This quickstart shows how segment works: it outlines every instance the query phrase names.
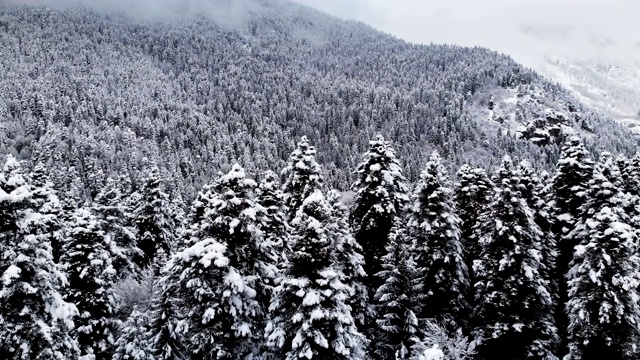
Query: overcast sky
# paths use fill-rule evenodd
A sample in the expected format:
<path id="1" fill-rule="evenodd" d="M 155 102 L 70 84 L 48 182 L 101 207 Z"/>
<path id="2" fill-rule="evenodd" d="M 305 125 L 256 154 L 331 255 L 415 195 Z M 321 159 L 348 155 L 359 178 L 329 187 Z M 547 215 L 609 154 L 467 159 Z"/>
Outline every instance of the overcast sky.
<path id="1" fill-rule="evenodd" d="M 383 31 L 412 42 L 421 43 L 446 43 L 472 46 L 476 45 L 488 47 L 509 54 L 526 65 L 535 67 L 543 52 L 564 57 L 583 59 L 603 57 L 634 61 L 640 59 L 640 0 L 339 0 L 294 0 L 336 16 L 359 20 Z"/>

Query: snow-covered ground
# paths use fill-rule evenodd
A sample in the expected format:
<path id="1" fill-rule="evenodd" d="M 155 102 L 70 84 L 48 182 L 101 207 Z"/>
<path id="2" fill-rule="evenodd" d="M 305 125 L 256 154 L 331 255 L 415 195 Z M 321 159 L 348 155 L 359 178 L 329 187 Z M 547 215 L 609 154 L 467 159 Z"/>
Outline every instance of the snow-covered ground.
<path id="1" fill-rule="evenodd" d="M 567 88 L 583 102 L 603 112 L 640 133 L 640 60 L 635 62 L 609 59 L 594 59 L 582 60 L 550 55 L 544 55 L 544 60 L 538 69 L 542 74 L 558 82 Z"/>

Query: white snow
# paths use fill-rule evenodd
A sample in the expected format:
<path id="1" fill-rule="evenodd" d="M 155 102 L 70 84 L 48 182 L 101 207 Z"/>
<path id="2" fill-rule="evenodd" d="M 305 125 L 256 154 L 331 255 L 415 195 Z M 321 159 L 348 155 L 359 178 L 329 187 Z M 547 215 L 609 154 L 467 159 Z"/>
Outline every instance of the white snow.
<path id="1" fill-rule="evenodd" d="M 423 354 L 419 356 L 419 360 L 444 360 L 444 354 L 437 344 L 433 346 L 429 349 L 425 350 Z"/>

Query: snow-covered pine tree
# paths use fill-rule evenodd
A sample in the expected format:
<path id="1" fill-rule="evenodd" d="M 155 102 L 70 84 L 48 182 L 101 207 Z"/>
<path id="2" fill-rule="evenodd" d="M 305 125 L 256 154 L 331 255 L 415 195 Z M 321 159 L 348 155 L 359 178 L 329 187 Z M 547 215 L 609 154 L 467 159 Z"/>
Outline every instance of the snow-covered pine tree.
<path id="1" fill-rule="evenodd" d="M 36 211 L 44 216 L 41 220 L 45 222 L 42 224 L 43 230 L 47 235 L 52 251 L 54 262 L 58 262 L 62 248 L 64 237 L 63 206 L 58 197 L 53 184 L 48 175 L 48 171 L 42 163 L 38 163 L 29 175 L 32 191 L 32 199 L 35 201 Z"/>
<path id="2" fill-rule="evenodd" d="M 446 326 L 448 330 L 453 332 L 460 328 L 465 328 L 468 322 L 470 308 L 466 299 L 469 289 L 469 276 L 460 238 L 460 220 L 457 214 L 449 178 L 440 156 L 434 152 L 430 157 L 421 175 L 412 197 L 413 201 L 407 225 L 407 234 L 415 244 L 414 252 L 421 290 L 418 294 L 418 318 L 432 319 Z"/>
<path id="3" fill-rule="evenodd" d="M 298 144 L 296 149 L 291 153 L 287 166 L 283 169 L 282 173 L 286 178 L 283 187 L 287 216 L 287 220 L 290 221 L 296 216 L 298 210 L 306 198 L 314 192 L 323 188 L 324 182 L 320 166 L 316 160 L 316 151 L 314 147 L 310 145 L 306 136 L 303 136 Z"/>
<path id="4" fill-rule="evenodd" d="M 549 283 L 548 289 L 554 301 L 555 306 L 557 306 L 558 296 L 558 283 L 556 267 L 556 260 L 558 252 L 556 239 L 552 232 L 553 220 L 551 216 L 551 207 L 548 201 L 545 200 L 547 190 L 547 186 L 540 179 L 527 161 L 521 161 L 516 170 L 517 179 L 511 179 L 518 184 L 518 189 L 522 198 L 532 210 L 535 222 L 539 227 L 542 232 L 541 243 L 539 244 L 540 252 L 544 266 L 540 269 L 540 273 Z"/>
<path id="5" fill-rule="evenodd" d="M 80 314 L 76 321 L 75 334 L 83 355 L 92 355 L 99 359 L 107 357 L 111 352 L 115 340 L 114 333 L 118 321 L 114 318 L 115 304 L 112 287 L 116 276 L 116 272 L 112 265 L 111 245 L 105 239 L 102 222 L 87 209 L 81 208 L 74 213 L 73 222 L 69 224 L 70 230 L 69 238 L 65 242 L 65 248 L 60 260 L 68 274 L 69 284 L 65 292 L 65 300 L 76 305 Z"/>
<path id="6" fill-rule="evenodd" d="M 148 169 L 141 192 L 141 196 L 134 209 L 133 219 L 137 232 L 137 246 L 142 252 L 141 256 L 137 256 L 134 261 L 142 269 L 152 265 L 158 268 L 164 264 L 170 255 L 175 244 L 175 225 L 169 211 L 169 202 L 167 194 L 163 191 L 163 181 L 160 175 L 158 167 L 154 165 Z"/>
<path id="7" fill-rule="evenodd" d="M 335 257 L 334 251 L 335 243 L 328 225 L 331 220 L 331 209 L 320 191 L 316 191 L 304 201 L 292 223 L 293 250 L 276 288 L 270 307 L 271 319 L 266 329 L 267 344 L 272 350 L 277 359 L 296 360 L 303 357 L 310 359 L 354 360 L 363 359 L 366 341 L 357 329 L 348 304 L 352 290 L 344 283 L 341 268 L 334 263 Z"/>
<path id="8" fill-rule="evenodd" d="M 262 226 L 262 230 L 265 236 L 265 240 L 271 242 L 275 252 L 279 256 L 278 264 L 283 263 L 290 252 L 290 248 L 287 239 L 288 231 L 284 203 L 284 196 L 277 176 L 273 171 L 268 171 L 260 183 L 256 191 L 256 202 L 262 206 L 266 210 L 265 222 Z"/>
<path id="9" fill-rule="evenodd" d="M 637 234 L 634 228 L 630 225 L 631 219 L 624 209 L 629 197 L 613 184 L 621 175 L 610 157 L 598 163 L 586 188 L 586 201 L 581 207 L 582 215 L 576 220 L 574 229 L 566 236 L 577 241 L 567 277 L 568 287 L 568 300 L 565 307 L 568 318 L 568 341 L 571 360 L 584 360 L 608 358 L 617 359 L 638 359 L 637 339 L 639 335 L 640 309 L 638 302 L 638 270 L 640 263 L 636 252 Z"/>
<path id="10" fill-rule="evenodd" d="M 160 351 L 163 357 L 169 359 L 179 358 L 180 348 L 173 346 L 168 350 L 160 340 L 178 338 L 183 340 L 190 359 L 245 359 L 253 353 L 256 336 L 256 329 L 251 317 L 260 309 L 256 299 L 256 292 L 246 284 L 245 279 L 230 265 L 230 260 L 226 255 L 227 249 L 226 245 L 211 237 L 207 237 L 175 255 L 169 266 L 171 286 L 176 286 L 175 291 L 163 294 L 162 305 L 155 313 L 171 317 L 159 320 L 160 332 L 156 332 L 155 343 L 164 347 Z M 170 296 L 174 296 L 180 300 L 178 309 L 170 301 Z"/>
<path id="11" fill-rule="evenodd" d="M 417 267 L 414 261 L 411 241 L 406 235 L 401 228 L 394 228 L 390 233 L 387 249 L 387 253 L 382 259 L 383 270 L 376 275 L 383 283 L 375 293 L 375 305 L 378 317 L 376 328 L 371 339 L 371 347 L 375 359 L 409 359 L 412 347 L 420 341 L 420 325 L 416 313 L 418 308 L 417 295 L 419 288 Z"/>
<path id="12" fill-rule="evenodd" d="M 490 200 L 493 190 L 493 184 L 483 168 L 474 168 L 466 164 L 461 166 L 457 174 L 458 180 L 454 189 L 454 194 L 459 216 L 461 220 L 461 238 L 466 262 L 471 278 L 473 279 L 472 265 L 474 260 L 477 259 L 479 252 L 479 246 L 476 239 L 473 238 L 473 228 L 477 220 L 479 214 L 484 211 Z"/>
<path id="13" fill-rule="evenodd" d="M 184 308 L 182 299 L 178 298 L 177 294 L 180 287 L 180 281 L 181 273 L 168 271 L 174 269 L 174 262 L 175 256 L 173 256 L 162 271 L 162 276 L 158 279 L 157 286 L 159 290 L 155 297 L 152 299 L 149 311 L 149 337 L 150 347 L 153 349 L 155 358 L 161 360 L 180 360 L 187 359 L 188 349 L 182 338 L 183 331 L 184 315 L 182 312 Z"/>
<path id="14" fill-rule="evenodd" d="M 348 221 L 348 209 L 340 200 L 342 195 L 336 190 L 331 190 L 327 193 L 326 200 L 331 209 L 327 230 L 334 243 L 334 263 L 339 266 L 344 278 L 342 282 L 352 290 L 347 304 L 351 307 L 351 313 L 361 333 L 366 333 L 366 327 L 374 318 L 374 312 L 369 300 L 368 290 L 364 284 L 364 280 L 366 276 L 364 269 L 364 258 L 362 254 L 362 249 L 351 234 Z"/>
<path id="15" fill-rule="evenodd" d="M 381 270 L 381 258 L 385 255 L 389 232 L 393 226 L 394 219 L 399 216 L 408 200 L 408 189 L 398 160 L 390 143 L 384 139 L 381 135 L 377 135 L 375 139 L 369 142 L 370 148 L 363 156 L 363 161 L 358 166 L 356 172 L 358 178 L 352 187 L 356 193 L 350 217 L 350 223 L 357 242 L 361 245 L 365 259 L 365 270 L 368 276 L 365 283 L 369 288 L 371 297 L 381 284 L 379 278 L 374 275 Z"/>
<path id="16" fill-rule="evenodd" d="M 594 163 L 589 153 L 584 146 L 580 138 L 573 136 L 567 139 L 562 149 L 561 156 L 556 167 L 556 173 L 552 179 L 549 193 L 551 198 L 552 208 L 552 231 L 556 239 L 558 250 L 556 265 L 557 272 L 555 277 L 559 279 L 558 286 L 559 301 L 556 310 L 556 323 L 559 329 L 566 329 L 567 321 L 564 311 L 567 300 L 567 285 L 565 277 L 569 269 L 569 264 L 573 257 L 574 248 L 578 240 L 568 236 L 573 229 L 576 221 L 580 215 L 582 207 L 586 201 L 586 191 L 593 172 Z M 563 337 L 563 349 L 567 343 Z"/>
<path id="17" fill-rule="evenodd" d="M 634 195 L 640 195 L 640 154 L 636 154 L 633 158 L 627 159 L 621 156 L 616 161 L 619 168 L 621 172 L 624 183 L 624 187 L 627 192 Z"/>
<path id="18" fill-rule="evenodd" d="M 543 278 L 542 271 L 544 266 L 539 247 L 543 233 L 535 222 L 533 212 L 521 196 L 518 187 L 517 174 L 509 157 L 505 157 L 498 174 L 495 193 L 487 210 L 481 213 L 474 231 L 481 247 L 480 256 L 474 263 L 476 302 L 473 314 L 474 334 L 478 359 L 483 360 L 557 359 L 554 354 L 558 338 L 556 327 L 551 319 L 554 313 L 552 297 L 548 289 L 548 281 Z"/>
<path id="19" fill-rule="evenodd" d="M 75 358 L 79 355 L 77 343 L 69 334 L 74 325 L 73 317 L 79 314 L 75 306 L 63 300 L 60 290 L 68 282 L 53 258 L 51 243 L 57 229 L 51 226 L 54 215 L 38 213 L 38 209 L 56 205 L 49 198 L 45 207 L 43 201 L 44 195 L 49 189 L 32 188 L 25 182 L 21 167 L 10 155 L 0 176 L 0 211 L 2 222 L 0 241 L 1 258 L 0 263 L 0 353 L 5 359 L 36 359 L 59 360 Z"/>
<path id="20" fill-rule="evenodd" d="M 151 322 L 150 315 L 146 312 L 142 312 L 134 309 L 126 321 L 122 324 L 119 336 L 115 344 L 115 350 L 112 359 L 115 360 L 156 360 L 155 352 L 152 346 L 153 342 L 149 340 L 152 338 L 149 326 Z"/>
<path id="21" fill-rule="evenodd" d="M 100 219 L 104 225 L 105 236 L 109 237 L 112 247 L 111 251 L 114 255 L 112 262 L 117 274 L 120 278 L 130 275 L 140 274 L 140 270 L 135 263 L 134 260 L 143 256 L 142 252 L 137 246 L 136 230 L 132 223 L 132 210 L 125 199 L 126 195 L 121 187 L 124 182 L 122 176 L 116 177 L 109 176 L 106 180 L 105 186 L 99 191 L 94 200 L 92 210 Z"/>
<path id="22" fill-rule="evenodd" d="M 175 293 L 167 292 L 165 296 L 176 296 L 181 302 L 179 311 L 184 315 L 185 340 L 189 343 L 193 358 L 207 358 L 212 356 L 221 359 L 240 359 L 250 356 L 259 349 L 266 311 L 266 303 L 270 297 L 270 282 L 278 274 L 274 263 L 276 259 L 271 243 L 265 240 L 260 227 L 265 221 L 265 209 L 254 202 L 253 193 L 257 183 L 245 177 L 244 169 L 235 163 L 229 173 L 218 179 L 212 192 L 210 187 L 206 188 L 208 195 L 199 196 L 199 200 L 204 202 L 194 208 L 202 214 L 191 215 L 193 219 L 199 219 L 200 223 L 191 227 L 188 243 L 192 245 L 179 253 L 172 259 L 168 269 L 169 287 L 176 287 Z"/>

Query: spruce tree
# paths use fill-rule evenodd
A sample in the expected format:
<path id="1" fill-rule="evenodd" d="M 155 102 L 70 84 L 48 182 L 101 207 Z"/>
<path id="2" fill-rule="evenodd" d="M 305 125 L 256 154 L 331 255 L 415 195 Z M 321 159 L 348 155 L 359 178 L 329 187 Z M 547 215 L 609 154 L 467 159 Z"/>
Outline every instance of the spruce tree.
<path id="1" fill-rule="evenodd" d="M 112 288 L 116 275 L 112 262 L 111 246 L 104 237 L 103 223 L 86 209 L 78 209 L 74 214 L 73 221 L 69 226 L 71 230 L 65 246 L 61 261 L 68 274 L 69 285 L 65 293 L 65 300 L 76 305 L 80 314 L 76 321 L 75 334 L 83 355 L 94 356 L 98 359 L 103 359 L 111 352 L 115 340 L 114 331 L 118 325 L 115 319 L 115 302 Z"/>
<path id="2" fill-rule="evenodd" d="M 43 230 L 47 235 L 52 251 L 54 262 L 58 262 L 63 245 L 64 237 L 64 210 L 63 205 L 58 197 L 53 184 L 49 178 L 48 171 L 42 163 L 38 163 L 29 175 L 32 191 L 32 198 L 35 203 L 36 211 L 44 216 L 41 220 L 45 221 L 42 224 Z"/>
<path id="3" fill-rule="evenodd" d="M 506 157 L 498 173 L 496 191 L 488 208 L 480 215 L 474 232 L 481 248 L 479 259 L 474 264 L 476 301 L 474 311 L 474 334 L 478 359 L 485 360 L 556 359 L 554 352 L 558 340 L 557 331 L 553 321 L 553 303 L 548 281 L 542 276 L 544 265 L 540 249 L 543 233 L 535 222 L 533 212 L 521 196 L 518 188 L 517 175 L 510 158 Z"/>
<path id="4" fill-rule="evenodd" d="M 283 185 L 283 191 L 285 195 L 285 202 L 287 214 L 287 220 L 290 221 L 295 217 L 304 200 L 315 191 L 323 188 L 324 182 L 320 166 L 316 160 L 316 151 L 314 147 L 310 145 L 306 136 L 303 136 L 295 149 L 291 154 L 287 165 L 282 172 L 286 179 Z"/>
<path id="5" fill-rule="evenodd" d="M 128 318 L 123 324 L 121 328 L 120 334 L 115 344 L 115 350 L 112 359 L 115 360 L 157 360 L 152 347 L 151 334 L 149 327 L 150 318 L 148 313 L 139 311 L 135 308 Z"/>
<path id="6" fill-rule="evenodd" d="M 540 270 L 541 275 L 549 282 L 549 290 L 556 305 L 559 297 L 558 290 L 558 283 L 556 266 L 556 262 L 558 251 L 556 239 L 552 231 L 553 223 L 553 219 L 551 215 L 551 206 L 549 202 L 545 200 L 547 191 L 547 186 L 540 179 L 527 161 L 521 161 L 518 166 L 515 173 L 518 179 L 512 179 L 513 182 L 518 184 L 518 189 L 522 198 L 532 210 L 535 222 L 542 232 L 540 247 L 540 254 L 542 258 L 543 267 Z"/>
<path id="7" fill-rule="evenodd" d="M 290 252 L 289 244 L 287 242 L 288 226 L 287 226 L 284 201 L 284 196 L 277 176 L 273 171 L 268 171 L 260 183 L 256 191 L 256 202 L 265 209 L 265 221 L 262 225 L 262 229 L 266 241 L 270 242 L 279 258 L 278 263 L 284 262 Z"/>
<path id="8" fill-rule="evenodd" d="M 265 209 L 254 202 L 253 195 L 257 183 L 246 178 L 244 170 L 236 163 L 229 173 L 221 177 L 215 184 L 214 188 L 207 187 L 208 196 L 199 196 L 200 201 L 207 201 L 195 207 L 202 215 L 192 215 L 199 223 L 191 227 L 189 244 L 193 244 L 177 254 L 169 264 L 169 283 L 165 286 L 177 288 L 164 295 L 174 296 L 181 300 L 178 312 L 184 314 L 184 337 L 190 348 L 194 359 L 214 357 L 221 359 L 236 359 L 248 357 L 259 348 L 266 312 L 266 303 L 270 297 L 270 284 L 277 271 L 274 263 L 276 258 L 270 242 L 266 241 L 260 228 L 265 221 Z"/>
<path id="9" fill-rule="evenodd" d="M 148 172 L 145 179 L 140 198 L 134 210 L 134 221 L 137 232 L 137 246 L 142 253 L 136 257 L 135 262 L 139 268 L 143 269 L 151 265 L 158 267 L 167 260 L 172 251 L 175 241 L 175 225 L 172 218 L 169 213 L 169 202 L 168 197 L 163 188 L 163 181 L 161 177 L 157 166 L 152 166 Z"/>
<path id="10" fill-rule="evenodd" d="M 158 281 L 158 285 L 161 290 L 152 301 L 151 306 L 149 310 L 150 314 L 149 327 L 151 348 L 153 349 L 155 358 L 161 360 L 178 360 L 187 359 L 188 344 L 185 344 L 183 336 L 184 330 L 184 314 L 181 313 L 184 308 L 184 301 L 177 296 L 180 286 L 180 278 L 183 274 L 169 271 L 174 269 L 173 263 L 175 256 L 168 263 L 162 276 Z"/>
<path id="11" fill-rule="evenodd" d="M 582 215 L 577 219 L 574 229 L 566 236 L 577 241 L 567 277 L 568 285 L 568 299 L 565 308 L 568 319 L 568 340 L 571 359 L 580 360 L 609 358 L 618 359 L 634 359 L 638 357 L 637 341 L 639 333 L 640 309 L 638 303 L 638 268 L 640 264 L 636 251 L 637 237 L 636 231 L 631 225 L 631 219 L 624 209 L 629 198 L 614 183 L 621 175 L 611 158 L 605 158 L 597 166 L 587 188 L 586 201 L 581 207 Z"/>
<path id="12" fill-rule="evenodd" d="M 19 164 L 10 156 L 0 176 L 0 206 L 2 217 L 2 231 L 0 239 L 1 257 L 0 262 L 0 355 L 7 359 L 70 359 L 79 356 L 77 342 L 68 334 L 74 327 L 73 317 L 79 314 L 75 306 L 63 300 L 60 290 L 68 281 L 53 259 L 51 241 L 57 229 L 51 227 L 54 215 L 37 212 L 43 205 L 40 196 L 50 189 L 34 188 L 26 183 Z"/>
<path id="13" fill-rule="evenodd" d="M 465 328 L 469 317 L 469 305 L 466 300 L 467 293 L 469 289 L 469 276 L 460 238 L 460 220 L 457 214 L 450 182 L 445 168 L 438 153 L 433 153 L 421 175 L 412 197 L 413 201 L 409 216 L 407 234 L 415 242 L 414 251 L 421 290 L 418 295 L 419 303 L 418 317 L 432 319 L 445 325 L 449 331 L 455 331 L 459 328 Z"/>
<path id="14" fill-rule="evenodd" d="M 359 330 L 364 334 L 367 327 L 374 316 L 373 309 L 370 304 L 368 291 L 364 283 L 366 275 L 364 268 L 364 258 L 362 254 L 362 249 L 351 234 L 348 222 L 348 208 L 340 201 L 341 195 L 337 190 L 332 190 L 327 193 L 326 201 L 330 207 L 330 219 L 327 228 L 330 237 L 334 243 L 334 262 L 340 269 L 344 278 L 343 282 L 353 291 L 350 294 L 348 304 L 351 308 L 352 315 L 355 320 Z"/>
<path id="15" fill-rule="evenodd" d="M 371 345 L 375 359 L 410 359 L 412 347 L 420 341 L 420 324 L 417 317 L 419 285 L 417 267 L 414 261 L 411 241 L 406 235 L 401 228 L 394 228 L 390 233 L 389 242 L 387 246 L 387 253 L 382 259 L 383 270 L 377 274 L 383 284 L 377 290 L 374 297 L 376 310 L 378 316 L 376 328 L 371 339 Z"/>
<path id="16" fill-rule="evenodd" d="M 266 328 L 267 344 L 278 359 L 296 360 L 302 357 L 309 359 L 352 360 L 363 359 L 365 340 L 357 329 L 348 304 L 353 290 L 343 282 L 344 278 L 340 267 L 335 264 L 335 239 L 331 239 L 328 223 L 331 219 L 331 209 L 320 191 L 316 191 L 304 201 L 292 223 L 293 231 L 292 254 L 284 269 L 270 306 L 271 320 Z"/>
<path id="17" fill-rule="evenodd" d="M 552 180 L 550 192 L 552 203 L 552 231 L 556 239 L 558 250 L 556 265 L 556 278 L 560 280 L 558 284 L 559 301 L 556 310 L 556 322 L 559 329 L 566 329 L 567 321 L 564 311 L 568 292 L 565 277 L 569 269 L 569 264 L 573 257 L 574 247 L 578 244 L 576 239 L 567 235 L 574 229 L 575 223 L 580 215 L 582 206 L 585 204 L 588 184 L 592 176 L 594 163 L 590 155 L 578 137 L 572 136 L 564 144 L 560 158 L 556 167 L 556 172 Z M 567 346 L 563 336 L 563 348 Z"/>
<path id="18" fill-rule="evenodd" d="M 486 207 L 490 201 L 494 185 L 483 168 L 474 168 L 466 164 L 459 168 L 457 175 L 458 180 L 454 189 L 455 200 L 461 222 L 461 234 L 460 234 L 467 266 L 470 273 L 470 277 L 473 279 L 472 267 L 473 261 L 479 256 L 479 246 L 473 236 L 473 227 L 475 226 L 478 216 Z"/>
<path id="19" fill-rule="evenodd" d="M 356 240 L 362 248 L 365 259 L 365 271 L 368 276 L 365 283 L 369 288 L 371 296 L 381 284 L 375 275 L 381 270 L 381 259 L 384 255 L 389 233 L 394 224 L 394 219 L 399 216 L 408 200 L 408 189 L 398 160 L 390 143 L 379 134 L 375 139 L 369 142 L 370 148 L 363 156 L 363 161 L 358 166 L 356 172 L 358 178 L 352 187 L 356 193 L 350 217 L 350 223 Z"/>
<path id="20" fill-rule="evenodd" d="M 104 188 L 99 192 L 95 198 L 92 210 L 100 219 L 104 225 L 105 236 L 109 237 L 112 247 L 111 251 L 116 256 L 111 260 L 119 278 L 129 275 L 134 275 L 139 274 L 140 270 L 133 261 L 140 258 L 144 255 L 137 245 L 136 230 L 132 223 L 132 210 L 125 199 L 126 195 L 124 190 L 121 188 L 123 181 L 121 176 L 116 178 L 111 176 L 107 178 Z"/>

